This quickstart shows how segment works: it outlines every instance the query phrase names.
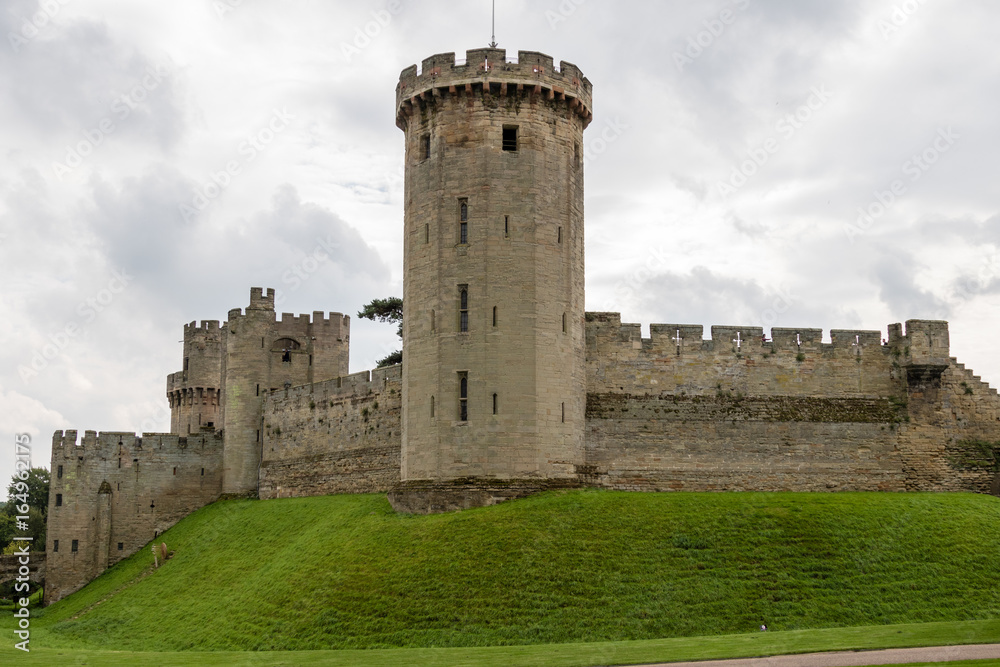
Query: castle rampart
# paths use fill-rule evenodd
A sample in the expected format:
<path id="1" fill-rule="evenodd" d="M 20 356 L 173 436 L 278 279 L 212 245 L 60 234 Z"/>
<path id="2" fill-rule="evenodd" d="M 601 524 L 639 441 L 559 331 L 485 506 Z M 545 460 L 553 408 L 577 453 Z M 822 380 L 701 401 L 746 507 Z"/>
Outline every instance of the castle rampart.
<path id="1" fill-rule="evenodd" d="M 191 436 L 155 433 L 137 435 L 131 432 L 85 432 L 78 445 L 77 430 L 56 431 L 53 437 L 47 539 L 48 561 L 45 594 L 47 604 L 75 591 L 116 562 L 132 554 L 186 515 L 219 497 L 222 481 L 222 440 L 215 431 L 206 430 Z"/>
<path id="2" fill-rule="evenodd" d="M 884 344 L 878 331 L 832 330 L 830 343 L 823 343 L 821 329 L 773 329 L 770 340 L 757 327 L 713 326 L 709 340 L 703 340 L 701 325 L 652 324 L 648 340 L 641 337 L 639 324 L 622 324 L 617 313 L 587 313 L 587 464 L 581 472 L 592 483 L 627 490 L 988 490 L 998 485 L 992 467 L 974 463 L 974 440 L 1000 442 L 999 402 L 995 391 L 948 357 L 947 322 L 913 320 L 889 327 L 890 337 Z"/>
<path id="3" fill-rule="evenodd" d="M 319 383 L 270 392 L 264 403 L 264 443 L 260 479 L 260 497 L 264 498 L 387 491 L 400 480 L 401 408 L 401 367 L 398 365 L 350 375 Z"/>

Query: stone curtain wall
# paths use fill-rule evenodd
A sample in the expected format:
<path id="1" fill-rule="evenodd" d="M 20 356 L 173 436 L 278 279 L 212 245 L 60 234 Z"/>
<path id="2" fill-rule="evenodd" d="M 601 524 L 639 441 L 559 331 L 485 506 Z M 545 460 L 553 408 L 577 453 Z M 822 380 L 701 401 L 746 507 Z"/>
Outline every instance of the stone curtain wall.
<path id="1" fill-rule="evenodd" d="M 190 437 L 167 434 L 145 434 L 87 431 L 78 446 L 76 431 L 56 432 L 53 438 L 46 551 L 48 560 L 45 603 L 51 603 L 77 590 L 113 564 L 143 548 L 149 541 L 187 515 L 219 497 L 222 483 L 222 440 L 215 431 L 206 431 Z M 73 540 L 77 540 L 77 551 L 72 550 Z M 55 550 L 54 540 L 59 540 L 59 549 Z"/>
<path id="2" fill-rule="evenodd" d="M 261 498 L 269 498 L 347 493 L 386 492 L 400 480 L 401 416 L 401 366 L 396 366 L 359 373 L 320 383 L 281 390 L 267 395 L 264 407 L 264 443 L 259 492 Z"/>
<path id="3" fill-rule="evenodd" d="M 590 483 L 622 489 L 649 490 L 997 490 L 998 454 L 986 459 L 972 441 L 1000 442 L 1000 404 L 995 391 L 953 360 L 937 379 L 909 372 L 911 343 L 916 358 L 924 323 L 908 321 L 908 337 L 895 336 L 884 346 L 878 332 L 834 330 L 831 344 L 821 343 L 821 329 L 776 329 L 766 343 L 759 328 L 712 327 L 712 339 L 702 341 L 702 326 L 651 325 L 651 338 L 642 340 L 638 324 L 621 324 L 618 313 L 587 313 L 587 464 L 580 473 Z M 929 323 L 936 345 L 946 352 L 947 330 L 943 323 Z"/>
<path id="4" fill-rule="evenodd" d="M 1000 494 L 1000 403 L 997 391 L 952 357 L 938 384 L 934 382 L 913 383 L 909 391 L 907 408 L 912 421 L 902 425 L 900 439 L 908 490 L 972 490 L 985 493 Z"/>

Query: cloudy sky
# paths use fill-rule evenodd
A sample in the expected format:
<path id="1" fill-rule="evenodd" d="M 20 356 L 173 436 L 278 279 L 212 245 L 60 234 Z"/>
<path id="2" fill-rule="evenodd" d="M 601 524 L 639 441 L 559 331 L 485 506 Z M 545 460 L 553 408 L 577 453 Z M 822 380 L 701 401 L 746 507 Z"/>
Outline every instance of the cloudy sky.
<path id="1" fill-rule="evenodd" d="M 53 429 L 168 430 L 164 376 L 180 368 L 183 322 L 225 318 L 228 309 L 247 305 L 250 286 L 275 286 L 285 312 L 339 311 L 353 315 L 371 298 L 401 293 L 402 134 L 394 125 L 394 89 L 400 70 L 434 53 L 486 46 L 490 35 L 490 2 L 429 0 L 288 1 L 242 0 L 5 0 L 0 11 L 0 278 L 0 390 L 1 478 L 10 479 L 14 432 L 34 436 L 34 463 L 47 465 Z M 579 65 L 594 85 L 594 120 L 586 134 L 587 309 L 619 311 L 629 321 L 756 325 L 879 329 L 909 318 L 949 319 L 953 354 L 994 384 L 1000 383 L 1000 188 L 997 184 L 1000 4 L 989 0 L 724 0 L 652 3 L 629 0 L 500 0 L 496 23 L 500 47 L 542 51 Z M 351 371 L 363 370 L 396 346 L 393 327 L 353 319 Z"/>

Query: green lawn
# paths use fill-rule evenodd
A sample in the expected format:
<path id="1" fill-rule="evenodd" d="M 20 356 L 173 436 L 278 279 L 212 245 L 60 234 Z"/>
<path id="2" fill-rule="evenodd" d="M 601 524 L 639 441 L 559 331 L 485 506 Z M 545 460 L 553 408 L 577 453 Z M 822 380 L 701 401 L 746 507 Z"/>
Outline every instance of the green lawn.
<path id="1" fill-rule="evenodd" d="M 1000 618 L 1000 499 L 974 494 L 783 493 L 645 494 L 587 490 L 549 493 L 488 508 L 443 515 L 414 517 L 394 514 L 382 494 L 216 503 L 190 516 L 161 537 L 176 554 L 164 567 L 139 581 L 153 559 L 147 549 L 120 564 L 80 592 L 41 612 L 32 622 L 38 647 L 143 651 L 217 651 L 469 647 L 558 644 L 577 652 L 573 642 L 604 642 L 602 652 L 621 642 L 749 633 L 765 622 L 773 632 L 746 634 L 753 647 L 796 634 L 774 631 L 865 626 Z M 926 644 L 967 641 L 950 629 Z M 568 662 L 527 663 L 504 656 L 505 664 L 583 664 L 575 653 Z M 987 638 L 972 641 L 1000 641 L 999 622 Z M 488 650 L 535 651 L 537 646 Z"/>
<path id="2" fill-rule="evenodd" d="M 1000 621 L 967 621 L 959 622 L 757 633 L 741 635 L 664 639 L 627 642 L 559 644 L 495 647 L 265 652 L 173 652 L 151 653 L 47 648 L 44 633 L 32 639 L 33 650 L 29 655 L 0 646 L 0 661 L 4 664 L 33 665 L 109 665 L 129 667 L 153 660 L 159 667 L 226 665 L 329 665 L 333 667 L 396 667 L 400 665 L 418 665 L 424 667 L 580 667 L 759 656 L 838 650 L 943 645 L 955 643 L 995 643 L 1000 641 Z M 967 665 L 984 667 L 1000 665 L 1000 661 L 962 661 L 948 664 L 952 667 Z"/>

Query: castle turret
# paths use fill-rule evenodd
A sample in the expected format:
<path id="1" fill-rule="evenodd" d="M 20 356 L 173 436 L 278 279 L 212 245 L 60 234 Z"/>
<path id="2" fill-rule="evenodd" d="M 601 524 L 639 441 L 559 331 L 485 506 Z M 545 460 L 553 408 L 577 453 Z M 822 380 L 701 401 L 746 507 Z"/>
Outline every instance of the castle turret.
<path id="1" fill-rule="evenodd" d="M 222 426 L 219 417 L 221 382 L 221 331 L 218 321 L 203 321 L 200 326 L 196 321 L 184 325 L 182 370 L 167 376 L 167 396 L 171 411 L 171 432 L 180 435 L 198 433 L 202 427 Z"/>
<path id="2" fill-rule="evenodd" d="M 591 119 L 591 85 L 577 67 L 537 52 L 519 51 L 516 63 L 507 61 L 503 49 L 468 50 L 465 64 L 457 64 L 453 53 L 435 55 L 402 72 L 397 89 L 396 119 L 405 136 L 404 326 L 402 484 L 390 497 L 399 509 L 420 512 L 483 504 L 545 487 L 548 482 L 571 482 L 582 464 L 585 402 L 584 327 L 583 131 Z"/>

